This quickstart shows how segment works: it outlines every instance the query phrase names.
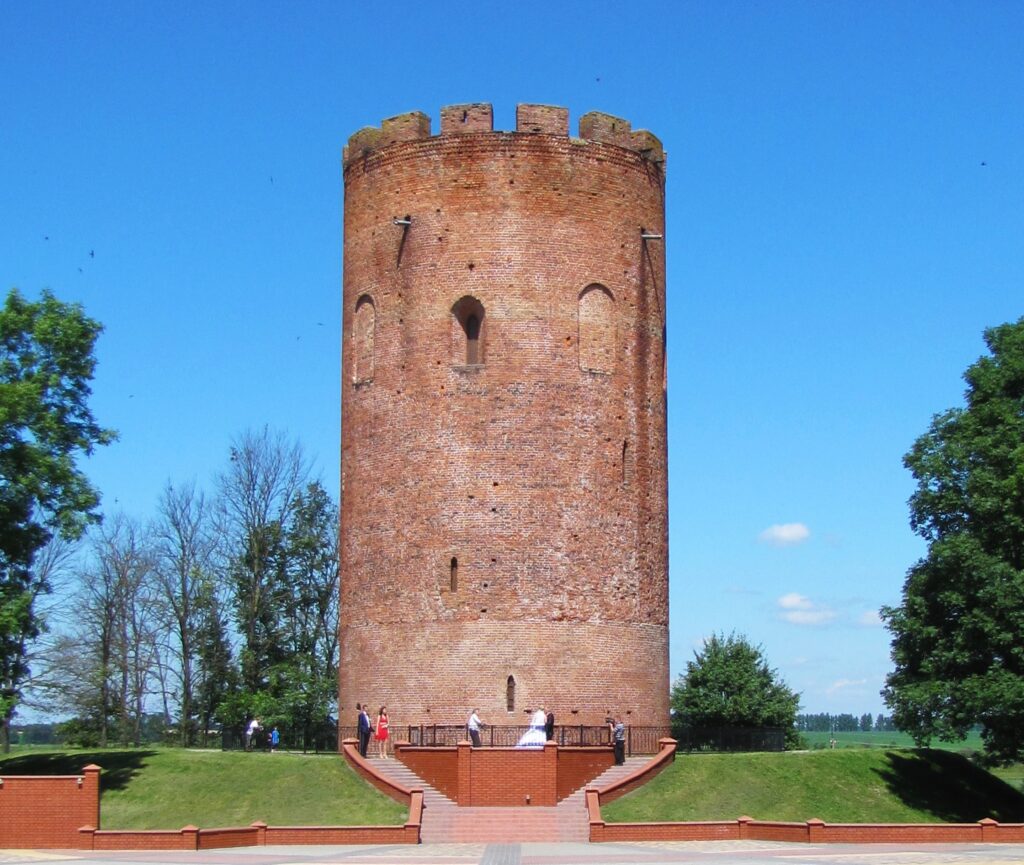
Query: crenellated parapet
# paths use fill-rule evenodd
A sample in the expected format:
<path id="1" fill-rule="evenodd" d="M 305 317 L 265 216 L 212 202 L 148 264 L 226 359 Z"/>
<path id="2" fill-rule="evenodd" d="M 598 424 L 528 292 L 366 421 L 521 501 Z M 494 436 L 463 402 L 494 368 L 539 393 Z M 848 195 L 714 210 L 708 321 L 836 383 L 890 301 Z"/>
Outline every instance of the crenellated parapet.
<path id="1" fill-rule="evenodd" d="M 440 114 L 440 135 L 432 136 L 430 116 L 418 111 L 405 113 L 383 120 L 380 127 L 365 127 L 352 135 L 344 149 L 343 160 L 346 167 L 352 160 L 364 158 L 374 152 L 397 143 L 465 135 L 494 133 L 492 105 L 488 103 L 469 103 L 442 107 Z M 665 161 L 665 152 L 659 139 L 647 130 L 632 130 L 630 121 L 601 112 L 593 111 L 579 117 L 579 140 L 612 145 L 633 151 L 649 162 L 660 164 Z M 518 104 L 516 111 L 516 134 L 569 137 L 569 113 L 567 108 L 538 104 Z"/>

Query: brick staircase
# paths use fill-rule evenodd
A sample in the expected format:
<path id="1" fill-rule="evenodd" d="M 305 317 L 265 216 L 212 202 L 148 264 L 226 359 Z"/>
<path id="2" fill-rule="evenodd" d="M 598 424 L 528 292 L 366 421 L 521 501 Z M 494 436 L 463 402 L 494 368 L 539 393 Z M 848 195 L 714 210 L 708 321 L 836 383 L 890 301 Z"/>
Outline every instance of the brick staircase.
<path id="1" fill-rule="evenodd" d="M 579 789 L 553 807 L 461 807 L 417 776 L 397 759 L 382 760 L 375 757 L 369 760 L 380 774 L 407 787 L 423 789 L 424 808 L 420 839 L 425 843 L 517 843 L 535 841 L 585 842 L 589 840 L 589 828 L 584 789 Z M 623 777 L 648 762 L 651 757 L 629 757 L 623 766 L 612 766 L 587 786 L 602 787 Z"/>

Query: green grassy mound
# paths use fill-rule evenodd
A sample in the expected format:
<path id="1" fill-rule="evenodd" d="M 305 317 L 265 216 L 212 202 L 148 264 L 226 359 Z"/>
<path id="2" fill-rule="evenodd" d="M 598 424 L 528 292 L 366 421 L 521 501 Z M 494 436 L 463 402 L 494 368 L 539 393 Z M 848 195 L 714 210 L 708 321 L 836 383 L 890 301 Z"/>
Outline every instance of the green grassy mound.
<path id="1" fill-rule="evenodd" d="M 0 772 L 13 775 L 77 774 L 90 762 L 101 766 L 101 820 L 103 829 L 177 829 L 189 823 L 204 828 L 248 825 L 257 820 L 273 825 L 401 825 L 408 816 L 408 808 L 384 796 L 357 776 L 339 755 L 314 755 L 229 752 L 173 749 L 38 752 L 25 749 L 0 758 Z"/>
<path id="2" fill-rule="evenodd" d="M 950 750 L 845 750 L 775 754 L 677 755 L 676 762 L 647 785 L 602 808 L 602 817 L 609 822 L 732 820 L 744 815 L 763 820 L 800 821 L 818 817 L 828 822 L 974 822 L 987 816 L 1002 822 L 1024 822 L 1024 794 Z"/>

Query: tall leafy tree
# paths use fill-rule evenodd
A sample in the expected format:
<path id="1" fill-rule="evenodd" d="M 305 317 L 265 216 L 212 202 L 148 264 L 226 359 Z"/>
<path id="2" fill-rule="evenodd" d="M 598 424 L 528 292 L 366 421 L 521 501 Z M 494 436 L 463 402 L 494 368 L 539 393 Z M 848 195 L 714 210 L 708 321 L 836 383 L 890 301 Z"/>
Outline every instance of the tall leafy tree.
<path id="1" fill-rule="evenodd" d="M 292 506 L 308 475 L 308 463 L 301 446 L 283 434 L 273 434 L 265 427 L 259 431 L 247 431 L 231 445 L 229 466 L 219 479 L 221 530 L 228 547 L 230 585 L 236 624 L 242 640 L 240 656 L 243 689 L 255 694 L 266 686 L 271 668 L 286 659 L 283 651 L 282 610 L 288 593 L 286 567 L 285 530 Z"/>
<path id="2" fill-rule="evenodd" d="M 785 729 L 788 745 L 795 745 L 797 738 L 795 722 L 799 704 L 799 694 L 793 692 L 769 665 L 760 646 L 754 646 L 744 637 L 732 634 L 728 636 L 716 634 L 707 639 L 673 687 L 671 700 L 677 722 L 688 727 L 781 727 Z"/>
<path id="3" fill-rule="evenodd" d="M 286 696 L 290 724 L 303 730 L 307 739 L 313 725 L 324 720 L 337 700 L 337 680 L 339 572 L 337 540 L 338 534 L 338 509 L 320 481 L 313 481 L 297 496 L 292 506 L 286 534 L 286 561 L 288 594 L 284 601 L 283 619 L 289 657 L 282 666 L 280 681 Z"/>
<path id="4" fill-rule="evenodd" d="M 237 671 L 234 665 L 228 631 L 228 624 L 214 580 L 208 577 L 200 580 L 195 605 L 198 622 L 194 640 L 196 667 L 194 682 L 194 698 L 201 731 L 201 740 L 204 745 L 215 719 L 228 724 L 240 724 L 244 717 L 221 711 L 221 706 L 230 709 L 229 697 L 238 687 Z"/>
<path id="5" fill-rule="evenodd" d="M 63 303 L 45 291 L 38 302 L 30 302 L 12 289 L 0 311 L 0 733 L 5 751 L 9 745 L 9 724 L 29 670 L 26 660 L 28 643 L 40 634 L 34 601 L 48 586 L 34 581 L 32 567 L 35 556 L 56 533 L 68 539 L 79 537 L 89 523 L 97 520 L 98 494 L 76 465 L 76 459 L 113 440 L 115 434 L 97 424 L 87 403 L 95 367 L 94 346 L 102 327 L 85 315 L 81 306 Z"/>
<path id="6" fill-rule="evenodd" d="M 1024 759 L 1024 565 L 1024 318 L 984 331 L 989 352 L 966 370 L 966 405 L 935 415 L 927 432 L 918 439 L 903 460 L 918 485 L 909 502 L 911 527 L 928 542 L 927 554 L 908 571 L 900 606 L 883 609 L 883 616 L 891 633 L 894 666 L 883 693 L 899 728 L 909 731 L 920 745 L 934 738 L 960 739 L 976 724 L 980 724 L 987 754 L 995 763 Z"/>
<path id="7" fill-rule="evenodd" d="M 156 561 L 155 582 L 160 603 L 163 629 L 166 633 L 170 654 L 174 660 L 171 669 L 178 680 L 177 692 L 181 741 L 183 745 L 193 744 L 195 731 L 193 720 L 195 713 L 194 697 L 196 668 L 198 652 L 196 642 L 202 621 L 200 598 L 214 565 L 216 543 L 210 520 L 209 507 L 203 494 L 190 484 L 176 486 L 167 483 L 159 501 L 159 514 L 154 528 Z"/>

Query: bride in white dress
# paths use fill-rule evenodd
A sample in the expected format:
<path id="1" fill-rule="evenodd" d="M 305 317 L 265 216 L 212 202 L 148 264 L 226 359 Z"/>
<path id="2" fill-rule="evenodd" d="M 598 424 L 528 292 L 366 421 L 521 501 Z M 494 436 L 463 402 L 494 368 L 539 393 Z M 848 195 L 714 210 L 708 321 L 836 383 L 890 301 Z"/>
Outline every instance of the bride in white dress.
<path id="1" fill-rule="evenodd" d="M 516 745 L 517 748 L 543 748 L 546 741 L 545 729 L 546 723 L 546 714 L 542 707 L 536 710 L 531 717 L 530 728 L 525 732 Z"/>

